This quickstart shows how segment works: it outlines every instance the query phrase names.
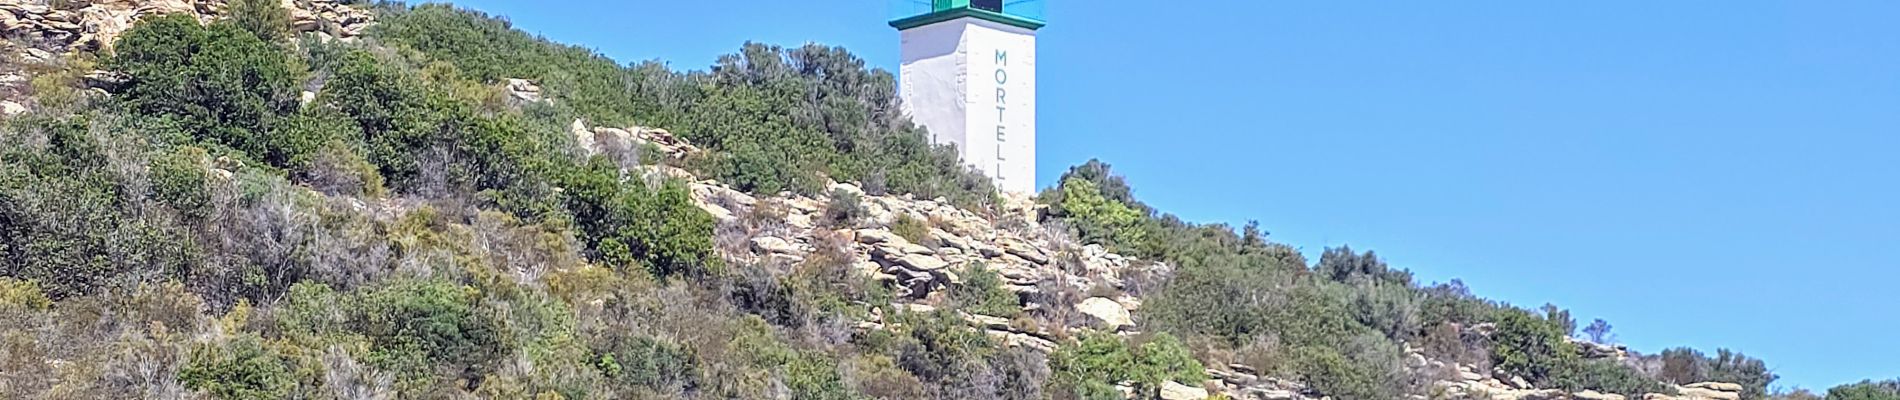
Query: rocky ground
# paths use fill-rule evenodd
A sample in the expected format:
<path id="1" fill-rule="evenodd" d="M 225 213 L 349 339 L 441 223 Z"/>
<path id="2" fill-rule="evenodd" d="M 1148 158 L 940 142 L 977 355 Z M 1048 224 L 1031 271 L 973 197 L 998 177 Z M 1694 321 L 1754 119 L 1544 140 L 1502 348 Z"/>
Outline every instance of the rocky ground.
<path id="1" fill-rule="evenodd" d="M 955 272 L 962 266 L 977 265 L 1001 275 L 1005 288 L 1022 296 L 1025 312 L 1074 316 L 1027 323 L 998 316 L 964 313 L 964 318 L 1007 345 L 1052 351 L 1074 333 L 1086 329 L 1136 335 L 1142 328 L 1134 313 L 1143 302 L 1123 277 L 1142 274 L 1162 278 L 1173 271 L 1167 264 L 1118 255 L 1095 245 L 1078 244 L 1060 229 L 1037 225 L 1041 207 L 1025 196 L 1006 197 L 996 211 L 988 215 L 961 209 L 936 199 L 870 194 L 853 183 L 831 183 L 826 195 L 815 197 L 785 193 L 769 197 L 752 196 L 716 181 L 699 179 L 683 169 L 665 166 L 638 167 L 651 178 L 672 177 L 689 180 L 695 201 L 719 221 L 721 255 L 740 266 L 788 266 L 825 253 L 827 246 L 841 251 L 857 272 L 890 286 L 899 295 L 893 306 L 925 311 L 943 306 L 945 292 L 963 281 Z M 1411 398 L 1515 400 L 1558 399 L 1615 400 L 1633 399 L 1622 395 L 1542 389 L 1500 371 L 1481 371 L 1475 366 L 1430 359 L 1412 349 L 1407 366 L 1424 376 L 1446 376 L 1429 384 L 1432 395 L 1415 395 Z M 1232 364 L 1208 369 L 1206 382 L 1172 382 L 1161 389 L 1165 399 L 1201 399 L 1217 393 L 1233 399 L 1278 400 L 1327 399 L 1297 382 L 1261 375 L 1249 365 Z M 618 155 L 644 148 L 661 152 L 664 160 L 687 160 L 701 150 L 662 129 L 597 127 L 576 120 L 570 131 L 588 152 Z M 1742 387 L 1733 383 L 1707 382 L 1676 387 L 1678 394 L 1646 394 L 1634 400 L 1739 400 Z M 823 223 L 832 194 L 857 197 L 864 210 L 865 220 L 841 228 Z M 1625 359 L 1630 355 L 1623 347 L 1577 341 L 1582 357 Z M 891 228 L 902 218 L 927 222 L 927 236 L 908 239 Z M 512 79 L 507 87 L 513 96 L 524 101 L 542 101 L 532 83 Z M 879 313 L 859 324 L 859 329 L 884 329 Z M 1475 326 L 1469 329 L 1482 334 L 1489 327 Z"/>

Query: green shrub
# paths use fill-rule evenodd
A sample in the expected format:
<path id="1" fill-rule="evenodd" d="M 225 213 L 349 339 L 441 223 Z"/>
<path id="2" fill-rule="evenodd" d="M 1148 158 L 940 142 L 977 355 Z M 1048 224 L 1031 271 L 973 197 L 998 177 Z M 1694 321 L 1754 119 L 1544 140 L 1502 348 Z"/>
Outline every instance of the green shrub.
<path id="1" fill-rule="evenodd" d="M 427 374 L 434 365 L 452 366 L 463 371 L 484 371 L 494 366 L 489 364 L 510 350 L 499 334 L 498 320 L 478 307 L 475 289 L 437 280 L 415 280 L 394 282 L 362 294 L 359 299 L 350 325 L 357 327 L 372 341 L 376 354 L 372 357 L 395 369 L 408 371 L 412 374 Z"/>
<path id="2" fill-rule="evenodd" d="M 907 213 L 903 213 L 896 216 L 889 228 L 891 232 L 903 238 L 912 243 L 916 243 L 920 244 L 927 243 L 931 239 L 930 228 L 926 222 L 917 218 L 911 216 Z"/>
<path id="3" fill-rule="evenodd" d="M 196 147 L 182 146 L 167 154 L 158 155 L 150 162 L 150 182 L 154 197 L 159 201 L 171 207 L 182 215 L 192 218 L 205 218 L 210 212 L 212 206 L 207 162 L 209 157 L 205 150 Z"/>
<path id="4" fill-rule="evenodd" d="M 826 226 L 838 228 L 851 228 L 862 222 L 868 212 L 862 204 L 860 196 L 855 193 L 842 190 L 834 190 L 830 195 L 820 221 Z"/>
<path id="5" fill-rule="evenodd" d="M 1137 393 L 1150 397 L 1155 396 L 1164 381 L 1197 383 L 1206 379 L 1204 367 L 1194 359 L 1180 341 L 1165 333 L 1155 335 L 1145 343 L 1135 343 L 1115 335 L 1106 333 L 1091 333 L 1083 336 L 1076 345 L 1060 347 L 1050 360 L 1053 377 L 1050 383 L 1056 393 L 1067 393 L 1079 398 L 1101 398 L 1103 388 L 1111 388 L 1119 382 L 1132 382 Z"/>
<path id="6" fill-rule="evenodd" d="M 44 310 L 53 305 L 49 297 L 33 282 L 4 277 L 0 277 L 0 307 L 30 310 Z"/>
<path id="7" fill-rule="evenodd" d="M 121 38 L 106 66 L 129 77 L 117 100 L 135 114 L 176 124 L 197 140 L 235 149 L 276 166 L 285 166 L 290 159 L 310 150 L 278 142 L 278 136 L 270 134 L 277 120 L 297 109 L 297 67 L 285 51 L 228 21 L 202 26 L 190 16 L 176 14 L 142 20 Z"/>
<path id="8" fill-rule="evenodd" d="M 1671 390 L 1659 381 L 1644 375 L 1628 367 L 1609 360 L 1576 360 L 1565 364 L 1554 370 L 1550 382 L 1553 386 L 1572 391 L 1593 390 L 1604 393 L 1621 394 L 1634 397 L 1647 393 L 1666 393 Z"/>
<path id="9" fill-rule="evenodd" d="M 1113 250 L 1123 252 L 1141 248 L 1149 239 L 1149 226 L 1145 223 L 1147 217 L 1140 211 L 1121 202 L 1105 198 L 1095 183 L 1086 180 L 1075 179 L 1063 181 L 1060 187 L 1061 201 L 1052 207 L 1052 211 L 1069 221 L 1084 241 L 1103 244 Z"/>
<path id="10" fill-rule="evenodd" d="M 284 39 L 289 33 L 290 18 L 289 11 L 282 6 L 283 2 L 276 0 L 233 0 L 229 5 L 230 18 L 233 23 L 263 40 L 269 42 L 276 42 Z"/>
<path id="11" fill-rule="evenodd" d="M 1662 364 L 1658 378 L 1672 383 L 1681 384 L 1709 381 L 1734 383 L 1744 386 L 1743 394 L 1746 399 L 1764 398 L 1768 393 L 1768 387 L 1778 376 L 1769 371 L 1764 362 L 1727 349 L 1718 349 L 1717 357 L 1711 358 L 1698 351 L 1688 348 L 1673 348 L 1664 350 L 1660 357 Z"/>
<path id="12" fill-rule="evenodd" d="M 193 234 L 169 219 L 136 212 L 147 208 L 146 187 L 124 184 L 122 171 L 136 170 L 139 165 L 123 165 L 127 157 L 112 154 L 142 154 L 150 150 L 134 147 L 110 152 L 106 149 L 138 143 L 122 136 L 129 128 L 95 120 L 93 114 L 20 118 L 6 121 L 4 133 L 11 139 L 37 141 L 43 145 L 6 146 L 0 150 L 0 222 L 0 275 L 34 281 L 54 300 L 99 292 L 109 288 L 128 289 L 203 265 L 203 254 Z"/>
<path id="13" fill-rule="evenodd" d="M 1001 276 L 987 267 L 977 264 L 970 264 L 956 271 L 963 283 L 952 288 L 948 295 L 948 300 L 957 308 L 971 313 L 1009 318 L 1013 318 L 1021 314 L 1022 310 L 1019 296 L 1003 288 Z"/>
<path id="14" fill-rule="evenodd" d="M 1494 343 L 1493 356 L 1493 365 L 1510 373 L 1522 376 L 1535 382 L 1547 382 L 1556 377 L 1556 373 L 1569 364 L 1576 362 L 1577 352 L 1573 344 L 1566 341 L 1560 325 L 1522 310 L 1509 309 L 1497 314 L 1497 331 L 1490 336 Z"/>
<path id="15" fill-rule="evenodd" d="M 663 393 L 696 385 L 698 377 L 696 362 L 689 350 L 680 345 L 648 337 L 635 337 L 616 341 L 605 344 L 606 348 L 598 358 L 596 365 L 606 377 L 626 385 L 649 388 Z"/>
<path id="16" fill-rule="evenodd" d="M 581 238 L 598 260 L 619 268 L 643 268 L 660 278 L 703 276 L 721 265 L 712 252 L 713 217 L 695 205 L 687 189 L 677 182 L 668 182 L 655 191 L 638 184 L 621 184 L 617 167 L 601 157 L 595 157 L 588 164 L 569 173 L 561 181 L 565 187 L 566 207 L 577 224 Z"/>
<path id="17" fill-rule="evenodd" d="M 297 385 L 297 380 L 288 361 L 267 348 L 262 339 L 253 334 L 245 334 L 222 344 L 203 344 L 193 350 L 188 361 L 179 371 L 179 380 L 188 388 L 206 393 L 217 399 L 230 400 L 263 400 L 288 398 Z"/>
<path id="18" fill-rule="evenodd" d="M 1866 380 L 1856 383 L 1837 386 L 1828 390 L 1826 400 L 1900 400 L 1900 380 L 1875 381 Z"/>

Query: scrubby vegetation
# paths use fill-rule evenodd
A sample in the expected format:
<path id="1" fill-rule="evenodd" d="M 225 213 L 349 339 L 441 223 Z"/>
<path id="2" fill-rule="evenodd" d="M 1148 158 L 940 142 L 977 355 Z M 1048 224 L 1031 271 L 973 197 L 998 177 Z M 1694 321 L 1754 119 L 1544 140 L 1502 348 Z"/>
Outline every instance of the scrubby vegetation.
<path id="1" fill-rule="evenodd" d="M 680 182 L 635 175 L 622 161 L 581 151 L 568 131 L 570 124 L 663 126 L 711 151 L 680 166 L 753 193 L 817 193 L 827 180 L 858 181 L 872 194 L 900 193 L 986 210 L 996 202 L 990 185 L 899 114 L 893 77 L 836 47 L 747 44 L 703 71 L 679 72 L 654 62 L 623 66 L 583 48 L 555 44 L 513 29 L 505 21 L 443 5 L 378 5 L 379 23 L 366 40 L 344 43 L 291 35 L 276 1 L 240 0 L 227 20 L 204 25 L 187 16 L 147 18 L 122 37 L 111 53 L 77 55 L 34 79 L 37 110 L 0 122 L 0 314 L 0 398 L 632 398 L 963 399 L 1120 398 L 1117 383 L 1149 398 L 1167 381 L 1194 385 L 1207 378 L 1203 365 L 1245 364 L 1267 375 L 1297 380 L 1338 399 L 1387 399 L 1428 392 L 1432 378 L 1407 371 L 1405 347 L 1437 359 L 1498 368 L 1547 387 L 1632 394 L 1668 390 L 1665 384 L 1715 380 L 1743 384 L 1745 398 L 1766 398 L 1775 378 L 1762 361 L 1721 349 L 1713 359 L 1688 348 L 1635 359 L 1651 368 L 1581 358 L 1571 341 L 1576 323 L 1561 309 L 1528 310 L 1475 297 L 1458 282 L 1424 286 L 1371 252 L 1328 248 L 1315 264 L 1253 225 L 1189 224 L 1138 202 L 1130 186 L 1099 161 L 1077 166 L 1042 196 L 1050 221 L 1082 242 L 1173 266 L 1172 276 L 1128 275 L 1125 287 L 1143 292 L 1142 335 L 1079 333 L 1052 353 L 1002 345 L 965 321 L 957 310 L 1034 322 L 995 272 L 975 265 L 954 270 L 963 282 L 945 295 L 947 309 L 921 313 L 887 306 L 893 294 L 853 270 L 838 237 L 818 237 L 819 253 L 788 270 L 723 262 L 715 253 L 714 222 Z M 851 229 L 869 223 L 858 195 L 838 191 L 826 205 L 821 226 Z M 1827 399 L 1900 399 L 1891 380 L 1830 389 Z M 538 81 L 557 102 L 511 102 L 500 87 L 508 77 Z M 95 66 L 125 78 L 108 97 L 88 93 L 79 77 Z M 889 229 L 912 242 L 930 245 L 934 222 L 904 216 Z M 889 329 L 860 331 L 850 326 L 878 312 Z M 1607 322 L 1585 329 L 1600 341 Z M 772 219 L 769 205 L 746 218 Z"/>

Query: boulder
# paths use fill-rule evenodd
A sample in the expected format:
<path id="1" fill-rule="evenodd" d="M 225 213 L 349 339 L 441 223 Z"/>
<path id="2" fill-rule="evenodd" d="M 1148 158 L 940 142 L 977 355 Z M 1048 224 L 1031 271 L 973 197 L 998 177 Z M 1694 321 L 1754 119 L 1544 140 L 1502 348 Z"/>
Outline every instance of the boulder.
<path id="1" fill-rule="evenodd" d="M 1716 390 L 1703 387 L 1678 387 L 1678 398 L 1686 400 L 1738 400 L 1741 398 L 1738 390 L 1734 392 L 1728 391 Z"/>
<path id="2" fill-rule="evenodd" d="M 776 237 L 765 236 L 751 239 L 750 243 L 753 250 L 758 252 L 770 254 L 795 254 L 800 252 L 798 247 L 784 239 Z"/>
<path id="3" fill-rule="evenodd" d="M 827 193 L 842 191 L 857 196 L 861 197 L 865 195 L 864 191 L 856 185 L 849 183 L 831 183 L 827 189 Z"/>
<path id="4" fill-rule="evenodd" d="M 1734 392 L 1738 393 L 1743 391 L 1744 387 L 1740 384 L 1723 382 L 1700 382 L 1684 385 L 1685 388 L 1691 388 L 1706 389 L 1724 392 Z"/>
<path id="5" fill-rule="evenodd" d="M 880 245 L 880 243 L 910 243 L 910 241 L 904 241 L 904 237 L 900 237 L 896 233 L 892 233 L 883 229 L 857 229 L 857 243 L 864 243 L 864 245 Z"/>
<path id="6" fill-rule="evenodd" d="M 525 102 L 538 102 L 543 100 L 543 89 L 531 81 L 524 79 L 511 78 L 507 80 L 507 91 L 512 98 Z"/>
<path id="7" fill-rule="evenodd" d="M 596 146 L 593 132 L 589 130 L 582 120 L 577 119 L 569 126 L 570 134 L 575 137 L 577 145 L 589 155 L 599 152 L 599 148 Z"/>
<path id="8" fill-rule="evenodd" d="M 1043 265 L 1049 262 L 1048 256 L 1042 251 L 1020 240 L 1011 238 L 1000 241 L 1000 244 L 1005 253 L 1015 256 L 1032 263 L 1039 265 Z"/>
<path id="9" fill-rule="evenodd" d="M 731 211 L 718 205 L 704 202 L 695 202 L 698 207 L 707 212 L 714 217 L 716 221 L 723 223 L 737 222 L 737 218 Z"/>
<path id="10" fill-rule="evenodd" d="M 892 263 L 897 264 L 916 271 L 935 271 L 943 269 L 948 266 L 948 263 L 935 257 L 921 254 L 907 254 L 890 260 Z"/>
<path id="11" fill-rule="evenodd" d="M 1303 398 L 1298 393 L 1290 390 L 1281 389 L 1259 388 L 1249 388 L 1246 390 L 1247 398 L 1251 399 L 1272 400 L 1294 400 Z"/>
<path id="12" fill-rule="evenodd" d="M 1209 397 L 1209 393 L 1203 388 L 1184 385 L 1173 381 L 1165 381 L 1160 388 L 1160 398 L 1164 400 L 1203 400 Z"/>
<path id="13" fill-rule="evenodd" d="M 1113 300 L 1105 297 L 1092 297 L 1081 302 L 1075 306 L 1078 311 L 1089 316 L 1097 322 L 1108 328 L 1115 329 L 1134 326 L 1130 312 L 1121 305 Z"/>
<path id="14" fill-rule="evenodd" d="M 1617 394 L 1608 394 L 1602 393 L 1592 390 L 1587 390 L 1579 392 L 1573 393 L 1572 397 L 1581 400 L 1626 400 L 1625 396 Z"/>

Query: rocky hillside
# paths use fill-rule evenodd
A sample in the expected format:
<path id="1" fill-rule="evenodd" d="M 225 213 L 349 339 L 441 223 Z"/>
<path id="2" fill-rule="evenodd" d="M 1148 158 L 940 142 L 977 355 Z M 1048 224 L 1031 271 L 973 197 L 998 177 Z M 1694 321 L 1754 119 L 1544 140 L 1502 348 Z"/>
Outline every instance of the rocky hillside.
<path id="1" fill-rule="evenodd" d="M 1775 377 L 1763 362 L 1722 348 L 1712 357 L 1684 347 L 1649 355 L 1608 343 L 1604 321 L 1583 328 L 1559 306 L 1528 309 L 1480 298 L 1459 282 L 1424 284 L 1370 252 L 1328 248 L 1317 261 L 1270 239 L 1258 225 L 1190 224 L 1147 205 L 1103 162 L 1075 166 L 1050 190 L 1032 197 L 999 194 L 897 112 L 894 77 L 835 47 L 749 44 L 701 72 L 680 72 L 656 63 L 623 65 L 587 50 L 527 35 L 498 18 L 442 5 L 363 4 L 330 0 L 64 1 L 0 0 L 0 29 L 6 36 L 0 83 L 0 337 L 0 398 L 317 399 L 463 398 L 1028 399 L 1813 399 L 1808 392 L 1770 390 Z M 1897 385 L 1871 382 L 1831 390 L 1830 399 L 1877 398 Z"/>
<path id="2" fill-rule="evenodd" d="M 761 265 L 788 268 L 815 257 L 843 257 L 857 274 L 890 287 L 897 296 L 887 307 L 926 312 L 948 306 L 947 297 L 965 282 L 957 273 L 969 265 L 1002 278 L 1000 287 L 1023 299 L 1021 312 L 1067 315 L 1051 321 L 1021 321 L 971 310 L 952 310 L 1002 345 L 1048 353 L 1072 342 L 1071 335 L 1091 331 L 1137 336 L 1143 331 L 1135 316 L 1143 300 L 1125 290 L 1123 275 L 1143 275 L 1165 280 L 1173 271 L 1165 262 L 1146 261 L 1109 252 L 1099 244 L 1080 244 L 1064 232 L 1040 226 L 1048 208 L 1028 198 L 1006 198 L 995 213 L 983 214 L 958 208 L 940 199 L 918 199 L 908 196 L 871 196 L 854 183 L 831 183 L 825 195 L 808 196 L 783 193 L 768 197 L 753 196 L 711 179 L 699 179 L 683 169 L 661 165 L 639 168 L 642 175 L 689 179 L 696 205 L 715 217 L 722 237 L 734 238 L 734 243 L 719 243 L 720 255 L 736 265 Z M 1414 374 L 1446 376 L 1430 383 L 1430 392 L 1410 394 L 1408 398 L 1482 399 L 1689 400 L 1740 400 L 1742 385 L 1720 382 L 1700 382 L 1672 387 L 1669 393 L 1646 393 L 1639 396 L 1535 387 L 1522 377 L 1500 370 L 1434 359 L 1408 347 L 1407 366 Z M 1157 395 L 1166 400 L 1204 399 L 1217 395 L 1233 399 L 1270 400 L 1321 399 L 1331 398 L 1298 382 L 1259 376 L 1256 367 L 1238 363 L 1205 368 L 1208 379 L 1198 382 L 1164 382 Z M 615 149 L 653 149 L 672 160 L 698 159 L 702 150 L 662 129 L 638 127 L 591 127 L 577 119 L 569 130 L 586 151 L 597 154 Z M 1623 360 L 1630 356 L 1623 347 L 1572 339 L 1583 358 Z M 844 225 L 827 224 L 833 205 L 855 202 L 861 215 Z M 857 326 L 860 330 L 887 329 L 880 304 Z M 510 88 L 525 99 L 538 90 L 530 83 L 513 79 Z M 1472 326 L 1473 335 L 1487 335 L 1495 325 Z M 1134 389 L 1125 385 L 1120 390 L 1132 395 Z M 902 220 L 918 223 L 909 229 Z M 902 235 L 894 230 L 915 229 Z"/>

